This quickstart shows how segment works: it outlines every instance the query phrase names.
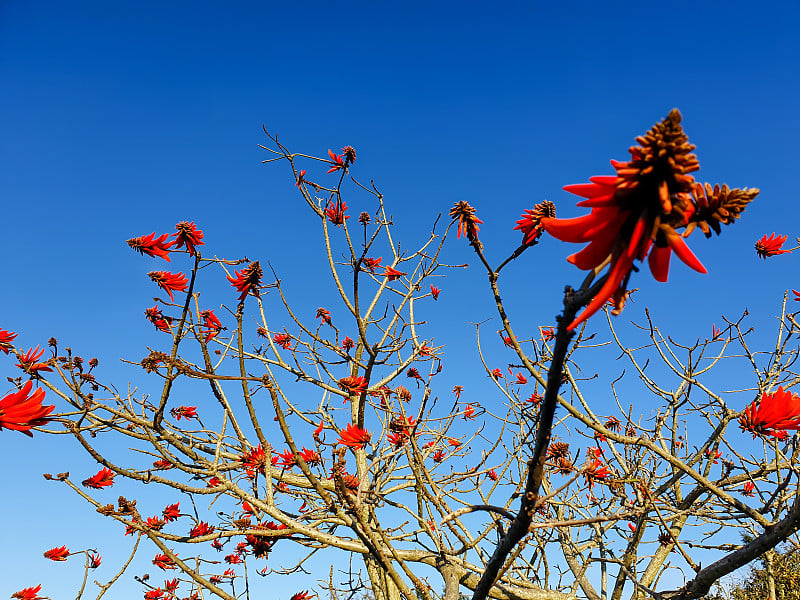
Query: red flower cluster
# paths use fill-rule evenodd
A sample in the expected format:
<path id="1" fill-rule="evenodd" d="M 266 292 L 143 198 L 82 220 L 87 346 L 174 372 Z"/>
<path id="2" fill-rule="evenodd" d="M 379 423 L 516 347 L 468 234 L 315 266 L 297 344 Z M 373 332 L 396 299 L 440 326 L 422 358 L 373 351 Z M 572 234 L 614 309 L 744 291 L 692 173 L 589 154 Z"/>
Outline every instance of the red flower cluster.
<path id="1" fill-rule="evenodd" d="M 99 489 L 112 486 L 115 474 L 110 468 L 103 468 L 98 473 L 82 482 L 82 485 L 88 488 Z"/>
<path id="2" fill-rule="evenodd" d="M 274 342 L 286 350 L 291 350 L 291 335 L 283 333 L 278 333 L 280 334 L 275 334 L 273 338 Z"/>
<path id="3" fill-rule="evenodd" d="M 605 465 L 603 465 L 599 459 L 595 458 L 588 465 L 583 468 L 582 472 L 590 488 L 592 487 L 597 480 L 605 479 L 611 475 L 610 469 Z"/>
<path id="4" fill-rule="evenodd" d="M 338 199 L 336 203 L 330 202 L 328 203 L 324 212 L 329 221 L 334 225 L 341 227 L 350 216 L 345 214 L 347 207 L 345 203 Z"/>
<path id="5" fill-rule="evenodd" d="M 625 298 L 634 260 L 642 261 L 649 256 L 649 267 L 655 279 L 661 282 L 667 281 L 670 259 L 673 252 L 688 266 L 702 273 L 707 271 L 684 242 L 677 229 L 686 228 L 685 237 L 698 225 L 706 232 L 710 225 L 719 233 L 719 223 L 730 224 L 756 195 L 758 190 L 719 190 L 706 197 L 710 188 L 696 187 L 691 172 L 698 170 L 699 165 L 681 125 L 681 114 L 674 109 L 662 122 L 655 125 L 647 134 L 636 139 L 639 145 L 630 148 L 631 160 L 627 162 L 611 161 L 617 172 L 616 176 L 591 177 L 591 183 L 566 186 L 565 190 L 585 198 L 578 206 L 592 208 L 589 215 L 571 219 L 541 218 L 540 224 L 545 231 L 560 240 L 575 243 L 589 243 L 584 249 L 567 259 L 582 270 L 599 270 L 608 264 L 608 270 L 604 284 L 584 310 L 567 328 L 572 330 L 595 313 L 611 298 L 619 311 Z"/>
<path id="6" fill-rule="evenodd" d="M 157 554 L 153 559 L 152 563 L 163 570 L 169 570 L 177 568 L 176 563 L 171 558 L 164 554 Z M 177 553 L 172 553 L 175 554 L 177 557 Z"/>
<path id="7" fill-rule="evenodd" d="M 171 415 L 177 420 L 180 420 L 181 418 L 192 419 L 197 419 L 196 406 L 179 406 L 181 407 L 172 408 L 170 411 Z"/>
<path id="8" fill-rule="evenodd" d="M 32 438 L 31 428 L 49 423 L 48 415 L 53 412 L 55 405 L 43 406 L 42 402 L 45 396 L 45 391 L 40 387 L 31 395 L 32 381 L 28 381 L 19 391 L 10 393 L 0 400 L 0 430 L 5 429 L 19 431 Z"/>
<path id="9" fill-rule="evenodd" d="M 340 433 L 340 438 L 337 443 L 353 448 L 363 448 L 370 442 L 371 434 L 366 430 L 360 428 L 350 423 Z"/>
<path id="10" fill-rule="evenodd" d="M 385 269 L 384 275 L 388 280 L 390 282 L 394 281 L 400 277 L 406 275 L 406 273 L 387 266 Z"/>
<path id="11" fill-rule="evenodd" d="M 189 535 L 190 538 L 199 537 L 210 534 L 214 532 L 215 528 L 207 523 L 201 521 L 198 523 L 190 530 Z"/>
<path id="12" fill-rule="evenodd" d="M 347 335 L 343 341 L 342 340 L 341 346 L 347 353 L 355 347 L 355 342 L 348 336 Z"/>
<path id="13" fill-rule="evenodd" d="M 457 233 L 457 238 L 460 238 L 463 234 L 471 241 L 477 240 L 477 234 L 479 230 L 478 225 L 484 222 L 477 218 L 475 209 L 465 201 L 459 201 L 454 204 L 449 213 L 451 219 L 458 220 Z"/>
<path id="14" fill-rule="evenodd" d="M 324 308 L 321 307 L 317 309 L 316 318 L 320 318 L 325 323 L 332 326 L 332 321 L 330 312 Z"/>
<path id="15" fill-rule="evenodd" d="M 345 159 L 343 155 L 336 155 L 333 151 L 329 149 L 328 153 L 333 166 L 327 171 L 327 174 L 346 168 Z"/>
<path id="16" fill-rule="evenodd" d="M 173 318 L 168 316 L 163 316 L 161 309 L 155 306 L 145 310 L 145 317 L 159 330 L 165 332 L 169 332 Z"/>
<path id="17" fill-rule="evenodd" d="M 257 297 L 259 297 L 259 290 L 263 273 L 259 261 L 254 261 L 244 269 L 236 271 L 236 278 L 229 276 L 227 278 L 236 289 L 240 292 L 239 301 L 244 300 L 250 291 Z"/>
<path id="18" fill-rule="evenodd" d="M 381 266 L 382 256 L 375 259 L 369 257 L 365 257 L 362 261 L 362 263 L 370 272 L 374 273 L 375 269 Z"/>
<path id="19" fill-rule="evenodd" d="M 175 242 L 167 242 L 168 234 L 164 234 L 155 239 L 155 231 L 151 235 L 137 237 L 127 240 L 128 245 L 134 250 L 141 253 L 143 255 L 147 255 L 153 257 L 160 257 L 169 262 L 170 262 L 169 249 Z"/>
<path id="20" fill-rule="evenodd" d="M 203 321 L 203 325 L 206 329 L 204 342 L 208 343 L 213 338 L 223 329 L 220 321 L 211 309 L 207 309 L 200 312 L 200 316 Z"/>
<path id="21" fill-rule="evenodd" d="M 167 506 L 162 512 L 165 521 L 170 522 L 176 520 L 181 516 L 179 506 L 180 503 L 176 503 Z"/>
<path id="22" fill-rule="evenodd" d="M 437 301 L 441 291 L 440 288 L 435 287 L 431 284 L 431 294 L 434 300 Z"/>
<path id="23" fill-rule="evenodd" d="M 182 272 L 174 273 L 163 271 L 153 271 L 148 273 L 149 278 L 169 294 L 171 301 L 174 301 L 173 291 L 186 291 L 188 284 L 188 280 Z"/>
<path id="24" fill-rule="evenodd" d="M 800 430 L 800 396 L 784 390 L 780 385 L 778 390 L 771 394 L 763 394 L 760 402 L 755 401 L 745 409 L 744 413 L 739 419 L 739 423 L 742 430 L 751 432 L 753 436 L 760 435 L 766 435 L 782 438 L 787 430 Z"/>
<path id="25" fill-rule="evenodd" d="M 51 549 L 44 552 L 44 557 L 54 561 L 66 561 L 66 560 L 70 553 L 66 546 L 65 546 L 51 548 Z"/>
<path id="26" fill-rule="evenodd" d="M 37 594 L 41 591 L 42 585 L 36 585 L 38 586 L 25 588 L 11 595 L 11 599 L 24 600 L 41 600 L 41 597 Z"/>
<path id="27" fill-rule="evenodd" d="M 788 238 L 786 235 L 778 236 L 774 233 L 770 236 L 764 235 L 755 245 L 756 252 L 761 258 L 765 259 L 769 257 L 791 252 L 791 250 L 782 250 L 781 248 Z"/>
<path id="28" fill-rule="evenodd" d="M 34 349 L 29 349 L 25 355 L 19 356 L 19 363 L 15 365 L 27 373 L 33 374 L 37 374 L 42 371 L 52 372 L 52 368 L 46 363 L 37 362 L 42 356 L 45 351 L 38 346 Z"/>
<path id="29" fill-rule="evenodd" d="M 339 387 L 351 395 L 359 395 L 366 391 L 369 385 L 366 379 L 362 376 L 350 376 L 338 380 Z"/>
<path id="30" fill-rule="evenodd" d="M 16 338 L 18 334 L 16 333 L 0 329 L 0 351 L 4 352 L 5 354 L 9 354 L 11 347 L 11 342 Z"/>
<path id="31" fill-rule="evenodd" d="M 197 229 L 194 222 L 182 221 L 176 224 L 177 233 L 172 235 L 176 236 L 173 243 L 177 249 L 185 246 L 190 256 L 196 255 L 196 246 L 204 245 L 203 239 L 203 232 Z"/>

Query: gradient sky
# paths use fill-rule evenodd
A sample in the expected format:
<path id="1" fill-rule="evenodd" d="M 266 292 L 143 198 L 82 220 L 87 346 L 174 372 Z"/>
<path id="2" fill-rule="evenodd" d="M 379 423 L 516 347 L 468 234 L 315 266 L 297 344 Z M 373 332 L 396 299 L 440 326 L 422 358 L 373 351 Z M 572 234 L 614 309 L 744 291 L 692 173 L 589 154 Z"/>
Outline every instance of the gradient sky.
<path id="1" fill-rule="evenodd" d="M 644 272 L 631 283 L 642 291 L 621 320 L 641 319 L 645 304 L 665 328 L 684 341 L 709 336 L 711 324 L 750 311 L 753 326 L 770 327 L 784 291 L 798 286 L 793 255 L 761 261 L 752 248 L 758 237 L 776 231 L 792 238 L 796 196 L 800 43 L 800 9 L 796 3 L 505 2 L 298 3 L 249 2 L 66 2 L 0 0 L 0 194 L 4 210 L 0 327 L 19 332 L 19 344 L 33 347 L 54 336 L 84 356 L 98 356 L 106 373 L 119 371 L 120 388 L 142 373 L 121 367 L 118 357 L 139 360 L 159 338 L 141 316 L 155 293 L 145 274 L 156 262 L 136 256 L 123 241 L 153 231 L 170 231 L 178 220 L 193 220 L 205 231 L 208 253 L 271 261 L 300 303 L 317 306 L 322 269 L 315 227 L 284 165 L 264 165 L 262 123 L 293 151 L 319 155 L 351 143 L 359 153 L 352 174 L 379 185 L 402 238 L 412 245 L 424 237 L 436 216 L 458 200 L 469 200 L 485 223 L 480 234 L 494 262 L 513 251 L 520 239 L 512 227 L 522 211 L 547 198 L 557 203 L 560 217 L 582 213 L 561 186 L 611 172 L 608 159 L 625 159 L 633 139 L 678 106 L 702 166 L 697 179 L 762 189 L 760 198 L 719 239 L 691 238 L 689 243 L 710 272 L 702 277 L 674 260 L 669 285 L 658 284 Z M 6 485 L 0 504 L 4 543 L 0 548 L 0 598 L 40 581 L 55 599 L 74 593 L 57 579 L 70 568 L 44 561 L 40 552 L 54 545 L 96 546 L 113 565 L 120 533 L 66 491 L 41 479 L 41 472 L 94 473 L 91 463 L 64 440 L 30 439 L 4 430 L 0 435 Z M 554 322 L 564 284 L 579 284 L 582 276 L 563 260 L 575 249 L 550 239 L 508 269 L 503 284 L 510 311 L 529 329 Z M 446 259 L 472 265 L 442 281 L 442 297 L 431 316 L 441 328 L 436 342 L 471 348 L 475 323 L 495 316 L 485 279 L 466 244 L 450 241 Z M 453 350 L 451 384 L 475 364 L 474 351 Z M 138 597 L 140 587 L 127 577 L 107 598 Z M 288 594 L 314 585 L 309 581 L 276 589 Z M 0 364 L 2 376 L 17 375 L 11 359 Z"/>

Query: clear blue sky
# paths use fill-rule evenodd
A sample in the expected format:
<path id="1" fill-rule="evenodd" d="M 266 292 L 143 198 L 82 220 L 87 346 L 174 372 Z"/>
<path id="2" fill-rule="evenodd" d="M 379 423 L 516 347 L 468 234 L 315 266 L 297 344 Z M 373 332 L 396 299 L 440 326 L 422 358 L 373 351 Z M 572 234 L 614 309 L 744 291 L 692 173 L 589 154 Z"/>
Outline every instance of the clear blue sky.
<path id="1" fill-rule="evenodd" d="M 263 123 L 293 150 L 320 155 L 349 143 L 359 152 L 354 175 L 373 179 L 385 194 L 401 236 L 411 243 L 423 238 L 435 216 L 459 200 L 469 200 L 484 221 L 481 236 L 495 261 L 517 247 L 519 233 L 510 231 L 522 210 L 546 198 L 557 203 L 561 217 L 580 214 L 561 186 L 611 172 L 608 159 L 625 159 L 633 138 L 678 106 L 702 164 L 698 179 L 763 190 L 741 221 L 710 242 L 696 233 L 689 242 L 710 272 L 702 277 L 674 260 L 669 286 L 656 284 L 648 274 L 637 278 L 641 299 L 623 318 L 640 318 L 643 304 L 684 340 L 707 335 L 723 313 L 734 319 L 747 306 L 758 322 L 769 322 L 785 289 L 800 286 L 793 274 L 794 257 L 758 260 L 752 246 L 763 233 L 799 234 L 792 228 L 796 202 L 800 35 L 797 3 L 504 2 L 292 3 L 249 2 L 38 2 L 1 0 L 0 5 L 0 194 L 4 210 L 2 243 L 4 282 L 0 299 L 0 328 L 18 331 L 20 344 L 34 346 L 53 336 L 120 373 L 119 386 L 139 374 L 117 366 L 119 355 L 138 360 L 157 337 L 141 316 L 154 291 L 145 274 L 155 264 L 135 255 L 123 242 L 132 236 L 171 229 L 178 220 L 196 220 L 214 254 L 270 260 L 302 301 L 314 306 L 319 244 L 301 244 L 309 218 L 283 168 L 262 165 Z M 80 547 L 81 525 L 105 532 L 101 518 L 77 511 L 82 505 L 55 485 L 44 485 L 41 472 L 91 469 L 60 443 L 1 432 L 5 486 L 0 502 L 3 544 L 0 597 L 42 581 L 58 599 L 56 579 L 68 566 L 42 563 L 41 552 L 57 543 Z M 508 270 L 505 292 L 511 310 L 530 327 L 553 322 L 564 283 L 578 284 L 582 276 L 563 261 L 573 250 L 551 239 Z M 473 339 L 472 323 L 494 316 L 484 274 L 475 266 L 444 281 L 438 321 L 451 333 L 436 340 L 453 345 Z M 468 248 L 453 241 L 447 256 L 454 262 L 474 262 Z M 0 376 L 16 375 L 12 361 L 0 364 Z M 130 597 L 124 583 L 112 598 Z M 102 541 L 96 544 L 105 556 L 114 554 Z M 475 356 L 454 353 L 466 366 Z"/>

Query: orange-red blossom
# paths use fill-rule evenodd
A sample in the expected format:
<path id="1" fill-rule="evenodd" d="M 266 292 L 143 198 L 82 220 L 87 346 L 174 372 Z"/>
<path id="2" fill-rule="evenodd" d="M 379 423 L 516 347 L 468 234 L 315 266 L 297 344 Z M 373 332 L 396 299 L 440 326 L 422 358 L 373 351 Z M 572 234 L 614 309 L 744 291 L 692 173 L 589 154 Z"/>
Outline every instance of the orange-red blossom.
<path id="1" fill-rule="evenodd" d="M 770 394 L 764 392 L 760 401 L 754 401 L 745 409 L 744 413 L 739 419 L 739 423 L 742 430 L 751 432 L 753 436 L 760 435 L 769 435 L 775 437 L 784 437 L 781 433 L 787 430 L 800 430 L 800 397 L 779 386 L 777 391 Z"/>
<path id="2" fill-rule="evenodd" d="M 337 443 L 353 448 L 362 448 L 371 441 L 371 433 L 350 423 L 340 433 L 340 438 Z"/>
<path id="3" fill-rule="evenodd" d="M 21 432 L 32 438 L 31 428 L 43 425 L 50 421 L 47 416 L 54 410 L 55 405 L 43 406 L 42 402 L 45 396 L 45 389 L 39 388 L 31 394 L 32 381 L 28 381 L 20 390 L 9 394 L 0 400 L 0 431 L 4 428 Z"/>

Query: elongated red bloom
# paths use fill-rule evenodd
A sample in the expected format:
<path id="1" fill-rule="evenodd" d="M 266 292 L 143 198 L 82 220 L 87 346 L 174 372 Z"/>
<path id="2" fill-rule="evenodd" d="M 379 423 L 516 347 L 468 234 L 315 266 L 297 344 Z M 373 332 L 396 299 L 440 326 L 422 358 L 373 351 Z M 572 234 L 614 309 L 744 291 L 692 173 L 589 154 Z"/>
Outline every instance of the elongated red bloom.
<path id="1" fill-rule="evenodd" d="M 206 329 L 204 341 L 207 343 L 219 333 L 222 329 L 222 324 L 211 309 L 207 309 L 200 312 L 200 316 L 203 320 L 203 325 Z"/>
<path id="2" fill-rule="evenodd" d="M 454 204 L 449 213 L 450 218 L 458 220 L 457 233 L 457 239 L 464 235 L 471 241 L 477 240 L 477 234 L 479 230 L 479 225 L 484 222 L 477 218 L 475 209 L 465 201 L 459 201 Z"/>
<path id="3" fill-rule="evenodd" d="M 169 557 L 164 554 L 157 554 L 153 560 L 152 563 L 163 570 L 169 570 L 177 568 L 176 563 Z M 174 553 L 176 556 L 178 554 Z"/>
<path id="4" fill-rule="evenodd" d="M 153 282 L 168 293 L 171 301 L 174 301 L 173 291 L 186 291 L 188 284 L 188 279 L 182 272 L 174 273 L 163 271 L 153 271 L 147 274 Z"/>
<path id="5" fill-rule="evenodd" d="M 395 280 L 402 276 L 406 275 L 406 273 L 402 272 L 391 267 L 386 266 L 385 269 L 384 275 L 390 282 Z"/>
<path id="6" fill-rule="evenodd" d="M 441 291 L 440 288 L 435 287 L 431 284 L 431 294 L 434 300 L 438 300 L 439 295 Z"/>
<path id="7" fill-rule="evenodd" d="M 175 503 L 167 506 L 162 512 L 163 518 L 168 522 L 176 520 L 181 516 L 180 512 L 179 503 Z"/>
<path id="8" fill-rule="evenodd" d="M 181 418 L 192 419 L 197 419 L 197 406 L 180 406 L 171 409 L 170 412 L 173 417 L 177 420 L 180 420 Z"/>
<path id="9" fill-rule="evenodd" d="M 88 555 L 89 563 L 89 568 L 94 569 L 98 568 L 102 562 L 102 556 L 91 551 Z"/>
<path id="10" fill-rule="evenodd" d="M 44 557 L 54 561 L 66 561 L 66 560 L 70 553 L 66 546 L 65 546 L 51 548 L 43 553 Z"/>
<path id="11" fill-rule="evenodd" d="M 19 357 L 19 363 L 15 365 L 27 373 L 35 374 L 42 371 L 52 372 L 52 369 L 47 363 L 37 362 L 42 356 L 45 351 L 38 346 L 34 349 L 29 349 L 26 354 Z"/>
<path id="12" fill-rule="evenodd" d="M 239 301 L 244 300 L 250 291 L 258 298 L 263 272 L 258 261 L 254 261 L 248 265 L 245 269 L 237 270 L 235 278 L 230 276 L 227 277 L 233 286 L 240 292 Z"/>
<path id="13" fill-rule="evenodd" d="M 161 309 L 157 306 L 145 309 L 145 317 L 159 330 L 165 332 L 169 332 L 173 318 L 168 316 L 163 316 Z"/>
<path id="14" fill-rule="evenodd" d="M 604 479 L 610 476 L 611 472 L 607 466 L 603 465 L 599 459 L 595 458 L 584 468 L 582 472 L 590 488 L 593 487 L 594 483 L 598 480 Z"/>
<path id="15" fill-rule="evenodd" d="M 310 598 L 312 598 L 311 597 L 307 591 L 302 591 L 294 594 L 290 599 L 291 600 L 306 600 Z"/>
<path id="16" fill-rule="evenodd" d="M 144 600 L 161 600 L 164 593 L 160 587 L 147 591 L 144 595 Z"/>
<path id="17" fill-rule="evenodd" d="M 348 205 L 338 199 L 336 203 L 330 202 L 328 203 L 324 212 L 329 221 L 334 225 L 341 227 L 350 216 L 345 214 Z"/>
<path id="18" fill-rule="evenodd" d="M 176 224 L 177 233 L 173 234 L 175 238 L 174 242 L 175 248 L 180 248 L 185 246 L 190 256 L 196 255 L 196 246 L 204 245 L 202 239 L 204 235 L 202 231 L 197 229 L 194 222 L 182 221 Z"/>
<path id="19" fill-rule="evenodd" d="M 10 349 L 12 341 L 16 338 L 18 334 L 16 333 L 0 329 L 0 351 L 4 352 L 5 354 L 9 354 Z"/>
<path id="20" fill-rule="evenodd" d="M 141 254 L 153 257 L 160 257 L 169 262 L 171 262 L 169 255 L 169 248 L 176 242 L 167 242 L 169 234 L 164 234 L 155 239 L 155 231 L 151 234 L 130 239 L 126 241 L 130 247 Z"/>
<path id="21" fill-rule="evenodd" d="M 331 160 L 332 166 L 327 172 L 329 174 L 336 171 L 343 169 L 346 167 L 344 156 L 335 154 L 332 150 L 328 149 L 328 153 Z"/>
<path id="22" fill-rule="evenodd" d="M 112 486 L 115 474 L 110 468 L 103 468 L 98 473 L 82 482 L 82 485 L 88 488 L 99 489 Z"/>
<path id="23" fill-rule="evenodd" d="M 189 535 L 190 538 L 198 537 L 210 534 L 214 532 L 215 528 L 207 523 L 201 521 L 198 523 L 190 530 Z"/>
<path id="24" fill-rule="evenodd" d="M 627 162 L 611 161 L 618 175 L 589 178 L 591 183 L 566 186 L 565 190 L 585 198 L 578 206 L 591 208 L 591 214 L 572 219 L 540 218 L 541 228 L 561 241 L 588 244 L 585 248 L 567 259 L 581 269 L 598 271 L 608 264 L 605 283 L 582 312 L 567 328 L 573 329 L 599 310 L 608 299 L 613 299 L 617 311 L 621 310 L 627 291 L 627 285 L 636 260 L 642 261 L 648 256 L 650 269 L 656 281 L 667 282 L 670 260 L 672 253 L 691 268 L 705 274 L 706 269 L 689 249 L 676 229 L 689 227 L 686 235 L 700 222 L 714 221 L 715 230 L 719 229 L 717 222 L 728 224 L 734 220 L 708 214 L 710 205 L 706 197 L 701 204 L 693 195 L 695 191 L 694 178 L 688 174 L 699 169 L 699 165 L 680 123 L 682 115 L 674 109 L 662 122 L 657 124 L 644 136 L 637 138 L 639 145 L 630 148 L 631 160 Z M 714 209 L 724 213 L 741 212 L 757 191 L 734 207 L 727 205 L 717 210 L 723 201 L 712 193 Z"/>
<path id="25" fill-rule="evenodd" d="M 320 464 L 322 461 L 320 454 L 314 450 L 306 449 L 308 448 L 303 447 L 299 454 L 305 462 L 309 465 Z"/>
<path id="26" fill-rule="evenodd" d="M 756 252 L 760 257 L 765 259 L 769 257 L 791 252 L 791 250 L 782 250 L 781 248 L 788 238 L 788 235 L 778 236 L 774 233 L 770 236 L 764 235 L 755 245 Z"/>
<path id="27" fill-rule="evenodd" d="M 778 390 L 771 394 L 763 393 L 760 402 L 755 401 L 746 408 L 743 415 L 739 419 L 739 423 L 742 430 L 751 432 L 753 436 L 760 435 L 769 435 L 775 437 L 781 437 L 780 432 L 788 430 L 800 430 L 800 397 L 779 386 Z"/>
<path id="28" fill-rule="evenodd" d="M 351 395 L 359 395 L 367 390 L 368 386 L 367 380 L 362 376 L 351 376 L 340 379 L 338 383 L 341 389 L 348 392 Z"/>
<path id="29" fill-rule="evenodd" d="M 288 350 L 291 349 L 291 336 L 287 334 L 280 333 L 274 335 L 273 339 L 275 343 L 279 345 L 284 349 Z"/>
<path id="30" fill-rule="evenodd" d="M 45 389 L 39 388 L 31 394 L 32 381 L 28 381 L 19 391 L 10 393 L 0 400 L 0 431 L 4 428 L 21 432 L 32 438 L 31 428 L 49 423 L 48 415 L 53 412 L 55 405 L 43 406 L 42 402 L 45 396 Z"/>
<path id="31" fill-rule="evenodd" d="M 359 428 L 351 423 L 350 423 L 340 433 L 340 438 L 337 443 L 353 448 L 363 448 L 370 442 L 371 434 L 366 430 Z"/>
<path id="32" fill-rule="evenodd" d="M 40 600 L 41 598 L 38 594 L 41 590 L 42 587 L 41 584 L 34 587 L 29 587 L 19 591 L 11 595 L 11 598 L 19 600 Z"/>
<path id="33" fill-rule="evenodd" d="M 382 257 L 379 257 L 376 259 L 368 257 L 365 257 L 362 261 L 363 266 L 371 272 L 374 273 L 375 269 L 381 266 Z"/>
<path id="34" fill-rule="evenodd" d="M 347 353 L 355 347 L 355 342 L 348 336 L 347 335 L 343 341 L 342 340 L 341 346 Z"/>
<path id="35" fill-rule="evenodd" d="M 324 308 L 321 307 L 317 309 L 316 318 L 320 318 L 324 322 L 329 325 L 331 325 L 332 321 L 330 312 Z"/>

